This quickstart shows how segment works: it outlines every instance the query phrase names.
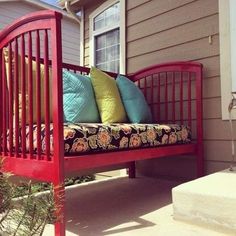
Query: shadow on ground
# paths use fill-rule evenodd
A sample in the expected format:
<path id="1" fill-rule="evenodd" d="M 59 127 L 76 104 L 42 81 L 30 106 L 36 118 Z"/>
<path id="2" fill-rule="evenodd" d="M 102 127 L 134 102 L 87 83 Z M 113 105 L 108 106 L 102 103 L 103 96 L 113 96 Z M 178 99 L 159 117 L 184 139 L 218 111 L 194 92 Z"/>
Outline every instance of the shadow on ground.
<path id="1" fill-rule="evenodd" d="M 68 189 L 66 192 L 66 215 L 67 221 L 66 230 L 76 235 L 85 236 L 93 236 L 108 235 L 125 232 L 129 231 L 153 226 L 158 223 L 158 219 L 155 220 L 155 224 L 152 222 L 144 219 L 141 217 L 171 203 L 171 189 L 178 184 L 168 181 L 160 181 L 156 179 L 148 178 L 138 178 L 134 179 L 122 178 L 117 178 L 81 186 L 76 188 Z"/>

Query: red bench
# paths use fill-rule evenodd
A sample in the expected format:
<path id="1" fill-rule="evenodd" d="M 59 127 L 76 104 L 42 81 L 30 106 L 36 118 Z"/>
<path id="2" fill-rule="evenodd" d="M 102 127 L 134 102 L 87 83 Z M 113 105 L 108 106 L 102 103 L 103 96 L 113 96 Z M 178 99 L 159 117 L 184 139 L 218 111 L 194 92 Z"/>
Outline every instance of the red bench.
<path id="1" fill-rule="evenodd" d="M 1 141 L 0 146 L 1 156 L 5 159 L 4 171 L 10 172 L 16 175 L 23 176 L 41 181 L 50 182 L 61 188 L 55 188 L 55 199 L 58 204 L 63 204 L 58 197 L 59 192 L 64 190 L 63 184 L 65 176 L 85 170 L 125 163 L 129 171 L 129 177 L 135 177 L 135 161 L 153 158 L 186 154 L 196 156 L 198 177 L 203 175 L 202 106 L 202 65 L 194 62 L 173 62 L 156 65 L 141 70 L 128 76 L 128 78 L 137 84 L 143 92 L 152 111 L 155 124 L 166 124 L 175 123 L 181 125 L 188 125 L 192 131 L 192 141 L 184 144 L 178 144 L 103 152 L 97 152 L 81 154 L 70 156 L 64 152 L 63 121 L 63 107 L 62 68 L 83 74 L 88 74 L 91 69 L 84 67 L 62 63 L 61 20 L 61 14 L 53 11 L 40 11 L 23 17 L 1 31 L 0 36 L 1 69 L 0 78 L 0 89 L 1 93 L 0 106 L 0 133 Z M 60 222 L 55 224 L 55 235 L 65 235 L 65 219 L 62 217 Z M 44 95 L 41 94 L 40 69 L 40 64 L 44 64 Z M 33 64 L 36 64 L 36 94 L 33 95 Z M 41 125 L 45 125 L 45 150 L 42 152 Z M 36 112 L 36 121 L 33 120 L 33 96 L 36 96 L 37 107 Z M 7 49 L 11 59 L 6 69 L 5 63 L 4 49 Z M 45 108 L 45 118 L 41 119 L 41 106 Z M 19 94 L 21 94 L 22 109 L 19 108 Z M 58 214 L 64 215 L 64 204 Z M 52 86 L 53 93 L 50 98 L 50 82 Z M 50 137 L 50 124 L 54 130 Z M 37 131 L 33 133 L 33 126 L 37 126 Z M 18 77 L 20 69 L 22 75 L 23 79 Z M 50 120 L 50 109 L 52 109 L 52 120 Z M 41 99 L 42 95 L 45 99 L 43 105 Z M 27 70 L 25 64 L 25 58 L 27 58 Z M 116 77 L 115 73 L 108 73 L 112 76 Z M 53 141 L 53 153 L 50 147 Z M 37 152 L 34 151 L 34 144 L 37 148 Z"/>

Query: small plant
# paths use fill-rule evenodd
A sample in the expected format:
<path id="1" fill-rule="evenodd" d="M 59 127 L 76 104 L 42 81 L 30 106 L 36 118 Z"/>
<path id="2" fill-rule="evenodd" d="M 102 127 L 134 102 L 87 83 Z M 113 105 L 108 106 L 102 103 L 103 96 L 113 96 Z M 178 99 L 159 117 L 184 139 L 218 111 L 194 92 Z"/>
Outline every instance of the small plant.
<path id="1" fill-rule="evenodd" d="M 49 187 L 49 194 L 44 194 L 36 197 L 32 189 L 32 185 L 30 181 L 27 186 L 28 187 L 20 188 L 18 187 L 9 180 L 10 175 L 6 174 L 0 173 L 0 235 L 23 236 L 38 236 L 42 235 L 46 224 L 50 223 L 53 224 L 57 219 L 55 215 L 56 210 L 54 202 L 53 194 L 51 184 Z M 3 164 L 3 161 L 0 156 L 0 171 Z M 23 196 L 25 196 L 17 200 L 15 196 Z"/>
<path id="2" fill-rule="evenodd" d="M 19 185 L 14 184 L 9 180 L 10 174 L 2 173 L 1 172 L 3 165 L 3 159 L 0 157 L 0 236 L 41 236 L 45 228 L 46 224 L 54 224 L 58 219 L 55 214 L 58 209 L 56 209 L 54 202 L 52 185 L 48 183 L 36 183 L 32 184 L 31 181 L 28 183 L 23 183 Z M 65 186 L 91 181 L 95 179 L 95 175 L 88 175 L 79 177 L 67 178 L 65 181 Z M 39 192 L 45 191 L 46 189 L 50 192 L 46 194 L 35 195 Z M 65 197 L 61 195 L 62 199 Z"/>

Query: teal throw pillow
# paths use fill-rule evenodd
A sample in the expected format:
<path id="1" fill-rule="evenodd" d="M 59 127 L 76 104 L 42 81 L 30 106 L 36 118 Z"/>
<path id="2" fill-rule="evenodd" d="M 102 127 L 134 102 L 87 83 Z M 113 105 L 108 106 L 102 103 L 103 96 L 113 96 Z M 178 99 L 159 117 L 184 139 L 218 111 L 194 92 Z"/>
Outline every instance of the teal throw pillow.
<path id="1" fill-rule="evenodd" d="M 63 69 L 63 101 L 64 119 L 66 122 L 77 123 L 96 123 L 100 122 L 100 118 L 95 99 L 92 84 L 90 78 L 86 76 L 80 75 Z"/>
<path id="2" fill-rule="evenodd" d="M 137 87 L 134 83 L 124 76 L 118 75 L 116 82 L 120 92 L 122 100 L 123 103 L 128 117 L 130 122 L 133 123 L 151 123 L 152 121 L 152 117 L 150 109 L 141 90 Z"/>

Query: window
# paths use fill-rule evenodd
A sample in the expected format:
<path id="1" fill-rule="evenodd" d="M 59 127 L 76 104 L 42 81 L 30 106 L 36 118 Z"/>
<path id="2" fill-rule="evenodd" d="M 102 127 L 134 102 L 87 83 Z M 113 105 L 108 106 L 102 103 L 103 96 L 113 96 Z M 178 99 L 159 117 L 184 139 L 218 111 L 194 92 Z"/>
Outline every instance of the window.
<path id="1" fill-rule="evenodd" d="M 124 20 L 124 10 L 121 9 L 124 7 L 124 1 L 118 1 L 111 0 L 107 1 L 94 12 L 90 16 L 90 64 L 95 66 L 100 69 L 108 71 L 116 72 L 121 73 L 125 73 L 125 67 L 124 63 L 125 59 L 124 44 L 124 27 L 125 29 Z"/>
<path id="2" fill-rule="evenodd" d="M 221 83 L 222 115 L 222 119 L 225 120 L 229 119 L 228 108 L 229 103 L 231 100 L 231 93 L 232 91 L 236 92 L 236 66 L 235 68 L 236 60 L 236 44 L 234 43 L 236 39 L 236 14 L 232 14 L 236 12 L 236 1 L 234 0 L 224 1 L 226 0 L 219 0 L 219 15 L 220 37 L 220 59 Z M 232 110 L 233 118 L 236 119 L 236 110 Z"/>

